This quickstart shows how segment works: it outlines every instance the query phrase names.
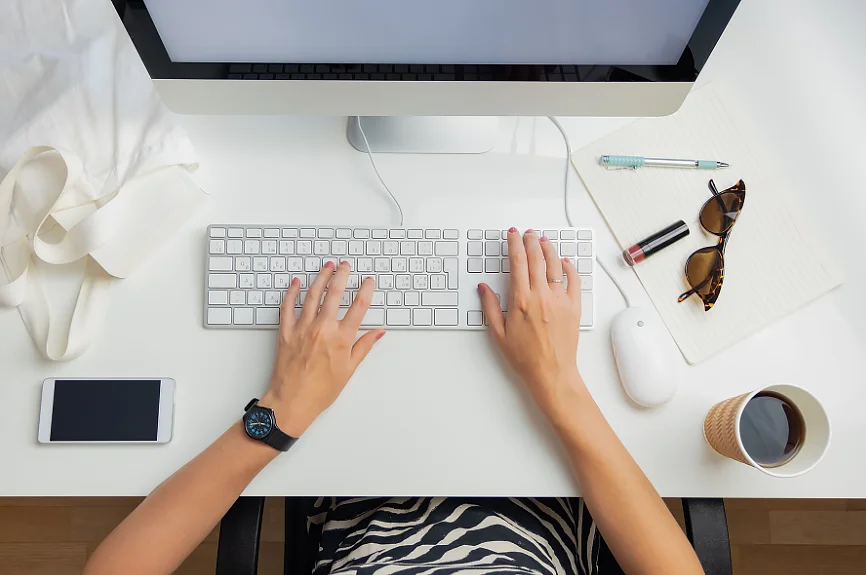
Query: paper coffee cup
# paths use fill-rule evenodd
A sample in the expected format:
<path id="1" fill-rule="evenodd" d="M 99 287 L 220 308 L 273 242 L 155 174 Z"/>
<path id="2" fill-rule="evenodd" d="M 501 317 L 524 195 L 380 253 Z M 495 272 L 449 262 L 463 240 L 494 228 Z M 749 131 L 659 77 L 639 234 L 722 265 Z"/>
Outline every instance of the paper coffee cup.
<path id="1" fill-rule="evenodd" d="M 822 459 L 829 445 L 831 437 L 831 428 L 829 419 L 820 401 L 814 396 L 803 388 L 787 384 L 774 384 L 718 403 L 710 409 L 704 421 L 703 429 L 706 442 L 719 454 L 756 468 L 773 477 L 794 477 L 804 474 L 814 468 Z M 774 392 L 784 397 L 801 412 L 805 426 L 805 430 L 799 450 L 791 459 L 780 465 L 772 467 L 764 466 L 754 461 L 744 448 L 740 430 L 740 424 L 743 412 L 748 402 L 758 394 L 763 392 Z"/>

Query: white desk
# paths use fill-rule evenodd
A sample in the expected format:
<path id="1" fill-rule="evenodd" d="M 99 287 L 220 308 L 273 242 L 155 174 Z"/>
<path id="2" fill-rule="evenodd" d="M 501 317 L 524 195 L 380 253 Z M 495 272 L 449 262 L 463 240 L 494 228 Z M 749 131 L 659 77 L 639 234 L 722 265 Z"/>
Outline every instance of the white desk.
<path id="1" fill-rule="evenodd" d="M 845 286 L 698 367 L 689 367 L 679 355 L 671 360 L 681 388 L 672 402 L 656 410 L 642 410 L 629 403 L 621 390 L 609 348 L 609 322 L 624 306 L 607 277 L 598 276 L 598 329 L 582 335 L 578 362 L 593 394 L 627 447 L 663 495 L 730 497 L 866 497 L 864 347 L 866 305 L 861 294 L 866 280 L 859 261 L 866 193 L 854 161 L 863 156 L 865 80 L 852 77 L 866 50 L 858 29 L 866 20 L 862 6 L 809 8 L 807 1 L 745 1 L 703 77 L 739 89 L 739 96 L 753 114 L 755 138 L 788 158 L 791 201 L 808 201 L 813 221 L 847 269 Z M 184 120 L 200 153 L 199 183 L 213 195 L 210 204 L 134 276 L 118 285 L 103 339 L 85 356 L 67 365 L 41 361 L 14 310 L 0 311 L 0 461 L 0 495 L 142 495 L 209 444 L 267 384 L 274 347 L 273 332 L 205 331 L 200 327 L 205 226 L 210 222 L 395 224 L 395 212 L 375 179 L 366 157 L 350 149 L 344 138 L 344 118 L 189 117 Z M 302 441 L 263 472 L 248 489 L 248 494 L 287 495 L 572 495 L 579 494 L 555 439 L 527 396 L 507 372 L 484 333 L 390 333 L 365 362 L 335 406 L 310 429 Z M 408 224 L 505 225 L 531 222 L 565 224 L 561 206 L 562 142 L 545 119 L 506 120 L 498 152 L 479 157 L 380 157 L 380 170 L 404 205 Z M 715 455 L 703 442 L 700 421 L 714 402 L 776 380 L 801 384 L 815 391 L 826 403 L 833 425 L 833 443 L 822 465 L 805 477 L 780 481 Z M 177 379 L 175 438 L 166 446 L 41 446 L 35 442 L 41 379 L 52 376 L 165 376 Z M 571 190 L 574 221 L 599 229 L 600 256 L 612 263 L 618 250 L 576 177 Z M 584 119 L 566 121 L 576 148 L 622 124 L 623 120 Z M 647 300 L 635 276 L 624 270 L 617 272 L 637 302 Z M 851 168 L 829 166 L 828 157 L 851 161 Z"/>

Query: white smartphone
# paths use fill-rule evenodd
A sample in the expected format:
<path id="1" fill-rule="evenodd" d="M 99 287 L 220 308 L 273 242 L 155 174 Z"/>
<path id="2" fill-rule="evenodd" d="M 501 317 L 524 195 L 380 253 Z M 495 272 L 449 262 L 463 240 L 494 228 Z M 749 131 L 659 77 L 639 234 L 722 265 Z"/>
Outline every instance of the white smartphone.
<path id="1" fill-rule="evenodd" d="M 168 443 L 172 435 L 175 383 L 173 379 L 162 378 L 144 379 L 118 378 L 105 379 L 89 378 L 50 378 L 43 381 L 38 437 L 39 443 Z"/>

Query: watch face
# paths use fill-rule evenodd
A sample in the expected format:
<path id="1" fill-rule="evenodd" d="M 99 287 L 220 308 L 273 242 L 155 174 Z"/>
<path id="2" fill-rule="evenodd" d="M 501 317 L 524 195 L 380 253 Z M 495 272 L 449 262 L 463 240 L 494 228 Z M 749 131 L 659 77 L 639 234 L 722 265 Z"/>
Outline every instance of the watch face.
<path id="1" fill-rule="evenodd" d="M 269 412 L 260 408 L 254 408 L 245 415 L 244 424 L 246 432 L 249 436 L 255 439 L 261 439 L 265 437 L 270 433 L 274 426 L 274 422 Z"/>

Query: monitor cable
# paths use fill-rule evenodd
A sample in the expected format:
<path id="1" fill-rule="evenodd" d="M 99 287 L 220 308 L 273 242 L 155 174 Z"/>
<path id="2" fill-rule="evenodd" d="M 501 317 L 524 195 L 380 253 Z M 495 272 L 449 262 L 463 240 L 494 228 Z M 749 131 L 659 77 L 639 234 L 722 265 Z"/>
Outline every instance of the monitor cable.
<path id="1" fill-rule="evenodd" d="M 382 177 L 376 165 L 372 151 L 369 142 L 363 129 L 360 116 L 356 116 L 357 125 L 364 142 L 370 162 L 379 181 L 386 191 L 398 209 L 399 215 L 399 226 L 403 228 L 404 220 L 404 213 L 401 205 Z"/>
<path id="2" fill-rule="evenodd" d="M 570 216 L 569 205 L 569 182 L 572 165 L 571 159 L 572 155 L 572 148 L 566 131 L 556 116 L 548 116 L 548 118 L 559 131 L 563 138 L 566 148 L 564 187 L 564 207 L 566 219 L 569 227 L 575 227 Z M 597 253 L 596 258 L 596 263 L 609 278 L 617 289 L 628 307 L 632 305 L 626 292 L 619 282 L 609 270 Z"/>

